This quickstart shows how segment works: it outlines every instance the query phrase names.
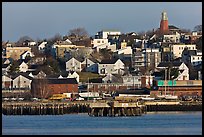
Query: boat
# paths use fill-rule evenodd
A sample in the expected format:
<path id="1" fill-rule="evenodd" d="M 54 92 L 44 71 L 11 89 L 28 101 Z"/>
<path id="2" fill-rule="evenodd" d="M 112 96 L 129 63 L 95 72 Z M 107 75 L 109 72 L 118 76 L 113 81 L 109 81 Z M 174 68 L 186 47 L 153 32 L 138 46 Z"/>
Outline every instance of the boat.
<path id="1" fill-rule="evenodd" d="M 172 99 L 178 99 L 178 96 L 170 95 L 165 95 L 165 99 L 169 99 L 167 100 Z"/>
<path id="2" fill-rule="evenodd" d="M 157 95 L 157 98 L 160 98 L 168 100 L 174 100 L 178 99 L 178 96 L 173 95 L 169 94 L 166 94 L 166 83 L 165 85 L 165 94 L 163 95 Z M 165 71 L 165 82 L 166 80 L 166 69 Z"/>
<path id="3" fill-rule="evenodd" d="M 153 100 L 155 100 L 155 98 L 149 97 L 143 97 L 140 99 L 148 101 Z"/>

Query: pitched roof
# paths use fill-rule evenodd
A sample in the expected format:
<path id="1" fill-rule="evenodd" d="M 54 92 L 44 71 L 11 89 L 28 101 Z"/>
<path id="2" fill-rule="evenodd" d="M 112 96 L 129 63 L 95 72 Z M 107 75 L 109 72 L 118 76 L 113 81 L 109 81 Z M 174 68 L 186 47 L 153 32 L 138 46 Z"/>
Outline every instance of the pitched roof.
<path id="1" fill-rule="evenodd" d="M 11 64 L 2 64 L 2 68 L 6 68 Z"/>
<path id="2" fill-rule="evenodd" d="M 25 72 L 24 72 L 20 72 L 14 75 L 12 75 L 12 79 L 14 79 L 21 75 L 22 76 L 27 78 L 31 80 L 34 79 L 28 75 L 30 74 Z"/>
<path id="3" fill-rule="evenodd" d="M 55 79 L 47 79 L 49 84 L 78 84 L 75 78 L 62 79 L 58 79 L 54 78 Z"/>
<path id="4" fill-rule="evenodd" d="M 184 62 L 180 62 L 176 61 L 177 62 L 164 62 L 158 63 L 160 64 L 156 67 L 170 67 L 172 65 L 174 67 L 178 67 Z"/>
<path id="5" fill-rule="evenodd" d="M 169 25 L 169 27 L 168 25 L 169 29 L 179 29 L 179 28 L 173 25 Z"/>
<path id="6" fill-rule="evenodd" d="M 115 64 L 118 59 L 119 58 L 114 58 L 112 59 L 105 59 L 100 62 L 100 64 Z"/>

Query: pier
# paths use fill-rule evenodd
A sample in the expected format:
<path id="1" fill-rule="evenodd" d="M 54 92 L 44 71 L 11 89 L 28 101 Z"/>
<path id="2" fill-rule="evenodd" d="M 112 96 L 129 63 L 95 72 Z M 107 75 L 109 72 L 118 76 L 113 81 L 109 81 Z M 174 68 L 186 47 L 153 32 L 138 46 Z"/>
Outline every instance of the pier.
<path id="1" fill-rule="evenodd" d="M 2 113 L 5 115 L 59 115 L 75 113 L 88 113 L 89 103 L 85 102 L 75 103 L 71 103 L 53 102 L 42 103 L 40 102 L 17 102 L 13 103 L 7 102 L 9 103 L 3 103 L 2 106 Z"/>
<path id="2" fill-rule="evenodd" d="M 147 111 L 146 106 L 144 105 L 139 105 L 139 102 L 124 103 L 116 101 L 109 101 L 111 102 L 103 103 L 94 103 L 90 104 L 89 108 L 89 112 L 88 115 L 91 116 L 112 116 L 141 116 L 141 115 L 146 113 Z"/>
<path id="3" fill-rule="evenodd" d="M 60 115 L 76 113 L 88 113 L 89 116 L 102 117 L 107 116 L 111 117 L 118 116 L 141 116 L 142 114 L 146 114 L 147 112 L 156 111 L 202 111 L 202 102 L 192 103 L 188 102 L 170 101 L 172 102 L 158 101 L 134 102 L 128 102 L 110 101 L 106 101 L 102 100 L 104 101 L 87 101 L 65 102 L 2 102 L 2 114 L 7 115 Z"/>

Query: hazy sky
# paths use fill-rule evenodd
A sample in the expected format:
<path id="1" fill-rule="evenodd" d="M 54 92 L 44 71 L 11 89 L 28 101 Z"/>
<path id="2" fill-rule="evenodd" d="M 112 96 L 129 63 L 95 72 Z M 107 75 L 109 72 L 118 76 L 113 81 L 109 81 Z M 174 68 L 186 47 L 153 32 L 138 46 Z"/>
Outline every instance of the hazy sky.
<path id="1" fill-rule="evenodd" d="M 29 36 L 35 40 L 38 38 L 43 39 L 52 37 L 58 33 L 63 36 L 67 34 L 69 30 L 79 27 L 84 27 L 88 32 L 90 36 L 95 35 L 99 31 L 103 29 L 116 29 L 124 33 L 133 31 L 137 32 L 151 30 L 159 27 L 161 17 L 161 13 L 164 9 L 167 13 L 168 19 L 170 24 L 174 25 L 180 28 L 184 28 L 193 30 L 194 26 L 202 24 L 202 2 L 134 2 L 58 2 L 48 2 L 2 2 L 2 40 L 6 42 L 8 40 L 13 42 L 17 41 L 20 37 L 25 36 Z"/>

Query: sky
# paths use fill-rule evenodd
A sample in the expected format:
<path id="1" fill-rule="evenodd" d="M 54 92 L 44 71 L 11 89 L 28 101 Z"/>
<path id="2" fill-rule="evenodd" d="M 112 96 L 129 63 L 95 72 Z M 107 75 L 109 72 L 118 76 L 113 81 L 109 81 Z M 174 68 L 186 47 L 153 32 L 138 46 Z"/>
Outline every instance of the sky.
<path id="1" fill-rule="evenodd" d="M 202 25 L 202 2 L 2 2 L 2 41 L 8 41 L 14 42 L 18 41 L 20 37 L 27 36 L 31 37 L 33 40 L 50 38 L 56 36 L 54 35 L 59 34 L 63 36 L 68 34 L 69 30 L 80 27 L 82 27 L 86 29 L 90 36 L 94 35 L 99 31 L 104 29 L 117 30 L 121 31 L 122 33 L 133 32 L 137 32 L 146 31 L 154 29 L 159 28 L 162 10 L 167 12 L 169 25 L 173 25 L 180 28 L 188 29 L 192 30 L 197 25 Z"/>

